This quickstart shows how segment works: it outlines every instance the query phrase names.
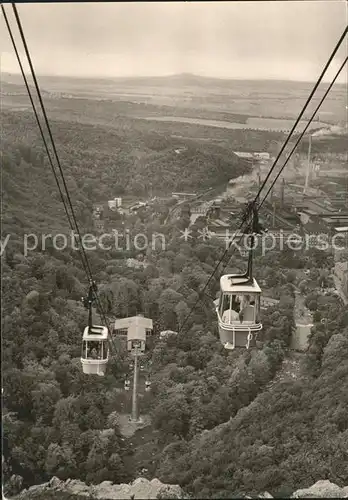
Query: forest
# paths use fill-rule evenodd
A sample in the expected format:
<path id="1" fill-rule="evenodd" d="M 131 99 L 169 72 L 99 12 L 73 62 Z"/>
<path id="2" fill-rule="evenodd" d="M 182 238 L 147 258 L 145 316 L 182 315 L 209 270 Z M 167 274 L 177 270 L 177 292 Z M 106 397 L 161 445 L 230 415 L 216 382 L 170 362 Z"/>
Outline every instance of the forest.
<path id="1" fill-rule="evenodd" d="M 283 140 L 284 133 L 253 130 L 236 130 L 214 129 L 212 142 L 204 140 L 212 136 L 212 127 L 178 123 L 162 123 L 160 134 L 156 122 L 133 118 L 130 110 L 124 108 L 124 103 L 120 103 L 113 110 L 106 104 L 90 100 L 74 99 L 61 100 L 58 108 L 56 100 L 46 100 L 52 129 L 60 159 L 72 188 L 80 190 L 91 199 L 100 201 L 130 192 L 134 195 L 147 196 L 151 185 L 154 194 L 162 195 L 174 191 L 195 191 L 226 184 L 231 179 L 249 171 L 249 165 L 235 154 L 233 150 L 266 151 L 269 145 Z M 17 137 L 26 144 L 41 147 L 41 140 L 33 115 L 27 111 L 11 111 L 3 108 L 3 141 L 13 145 L 13 137 Z M 178 148 L 183 150 L 180 154 L 175 153 Z M 82 169 L 84 176 L 77 174 Z"/>
<path id="2" fill-rule="evenodd" d="M 2 255 L 2 323 L 4 470 L 7 492 L 16 488 L 10 480 L 13 475 L 22 477 L 21 487 L 44 482 L 55 475 L 61 479 L 77 478 L 94 485 L 108 479 L 116 483 L 132 481 L 143 467 L 163 482 L 178 484 L 193 498 L 229 498 L 266 491 L 281 497 L 324 478 L 344 486 L 348 479 L 348 422 L 346 415 L 348 399 L 348 313 L 335 295 L 322 295 L 318 290 L 332 264 L 332 255 L 313 249 L 300 253 L 288 249 L 255 256 L 255 270 L 266 294 L 280 301 L 263 312 L 262 347 L 257 351 L 227 354 L 217 338 L 217 325 L 211 299 L 200 293 L 223 253 L 225 247 L 217 240 L 183 242 L 180 235 L 183 219 L 166 228 L 161 216 L 131 219 L 131 230 L 166 234 L 167 248 L 148 249 L 145 253 L 147 267 L 137 270 L 126 267 L 124 259 L 138 256 L 135 250 L 96 250 L 88 253 L 92 271 L 99 287 L 101 301 L 109 319 L 143 312 L 154 321 L 155 332 L 170 328 L 181 333 L 157 342 L 150 352 L 152 391 L 142 400 L 142 410 L 151 416 L 151 442 L 134 448 L 121 435 L 118 423 L 119 394 L 114 388 L 124 380 L 128 365 L 126 352 L 121 348 L 113 354 L 105 378 L 83 376 L 80 364 L 81 335 L 88 318 L 80 300 L 88 286 L 77 252 L 72 249 L 57 251 L 49 238 L 45 247 L 23 254 L 22 237 L 25 232 L 44 232 L 68 231 L 68 226 L 53 177 L 27 116 L 8 115 L 12 124 L 4 126 L 2 195 L 3 201 L 2 240 L 8 233 L 11 237 Z M 70 134 L 69 147 L 61 150 L 67 181 L 82 230 L 93 231 L 91 214 L 93 201 L 125 188 L 124 181 L 142 184 L 146 175 L 155 183 L 162 174 L 160 186 L 180 187 L 173 181 L 187 172 L 192 188 L 202 182 L 202 172 L 208 173 L 204 160 L 210 158 L 209 148 L 193 155 L 203 171 L 188 172 L 186 160 L 174 170 L 170 162 L 157 168 L 129 170 L 127 152 L 135 143 L 123 143 L 122 136 L 94 127 L 81 126 L 85 133 L 77 132 L 66 122 L 55 122 L 55 134 L 60 144 Z M 295 291 L 298 284 L 297 271 L 310 268 L 312 285 L 306 289 L 306 303 L 313 313 L 314 325 L 306 353 L 301 354 L 301 377 L 271 385 L 284 360 L 291 355 L 289 347 L 294 326 Z M 236 159 L 213 153 L 216 171 L 239 175 L 240 166 Z M 90 141 L 88 130 L 101 133 L 110 146 L 103 154 Z M 246 260 L 235 252 L 224 271 L 244 270 Z M 181 326 L 199 296 L 200 300 L 183 331 Z M 8 132 L 16 127 L 22 142 L 14 143 Z M 208 293 L 214 298 L 218 290 L 218 280 L 213 280 Z"/>

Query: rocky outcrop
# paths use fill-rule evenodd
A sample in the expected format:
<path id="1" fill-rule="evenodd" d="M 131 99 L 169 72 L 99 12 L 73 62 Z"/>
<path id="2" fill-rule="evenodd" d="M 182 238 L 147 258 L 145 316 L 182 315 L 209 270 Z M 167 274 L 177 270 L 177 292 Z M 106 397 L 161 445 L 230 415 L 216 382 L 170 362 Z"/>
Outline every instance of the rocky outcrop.
<path id="1" fill-rule="evenodd" d="M 348 486 L 341 488 L 328 480 L 319 480 L 312 486 L 306 489 L 301 489 L 296 491 L 292 496 L 292 498 L 348 498 Z"/>
<path id="2" fill-rule="evenodd" d="M 106 481 L 98 485 L 93 485 L 89 486 L 78 480 L 72 480 L 62 481 L 54 477 L 47 483 L 32 487 L 27 490 L 23 490 L 18 496 L 12 498 L 3 496 L 4 500 L 30 500 L 41 499 L 39 500 L 57 499 L 78 500 L 84 498 L 99 500 L 123 500 L 131 499 L 135 500 L 158 499 L 184 499 L 188 497 L 178 485 L 168 485 L 161 483 L 157 478 L 150 481 L 144 478 L 139 478 L 130 484 L 122 484 L 116 485 Z M 348 486 L 342 488 L 327 480 L 321 480 L 310 487 L 305 489 L 301 489 L 292 494 L 291 498 L 348 498 Z M 258 498 L 274 498 L 267 491 L 258 496 Z M 60 496 L 65 494 L 69 496 Z M 252 498 L 248 496 L 244 498 Z"/>
<path id="3" fill-rule="evenodd" d="M 32 487 L 27 490 L 23 490 L 18 496 L 12 498 L 12 500 L 25 500 L 34 499 L 38 497 L 43 498 L 48 495 L 53 499 L 52 493 L 64 492 L 77 498 L 86 498 L 98 500 L 123 500 L 132 499 L 136 500 L 141 499 L 145 500 L 149 499 L 164 498 L 177 499 L 186 498 L 180 487 L 176 485 L 168 485 L 161 483 L 157 478 L 150 481 L 144 478 L 139 478 L 130 484 L 120 484 L 116 485 L 109 481 L 105 481 L 98 485 L 93 485 L 89 486 L 78 480 L 72 480 L 62 481 L 54 477 L 47 483 Z"/>
<path id="4" fill-rule="evenodd" d="M 316 482 L 313 486 L 305 489 L 300 489 L 295 492 L 291 495 L 291 498 L 348 498 L 348 486 L 342 488 L 333 483 L 328 480 L 321 480 Z M 258 498 L 274 498 L 267 492 L 259 495 Z"/>

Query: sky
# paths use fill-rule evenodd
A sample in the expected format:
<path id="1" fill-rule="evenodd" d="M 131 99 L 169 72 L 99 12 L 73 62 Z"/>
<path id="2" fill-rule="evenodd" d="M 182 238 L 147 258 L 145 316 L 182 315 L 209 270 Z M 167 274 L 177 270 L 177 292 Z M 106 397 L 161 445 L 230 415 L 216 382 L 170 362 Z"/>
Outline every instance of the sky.
<path id="1" fill-rule="evenodd" d="M 91 77 L 142 76 L 166 75 L 187 72 L 211 77 L 246 79 L 271 79 L 313 81 L 317 79 L 324 65 L 347 24 L 347 4 L 345 0 L 307 1 L 211 2 L 78 3 L 16 4 L 36 72 L 49 75 Z M 19 73 L 18 65 L 2 18 L 0 24 L 1 72 Z M 341 48 L 326 78 L 328 82 L 347 54 L 347 43 Z M 5 4 L 7 14 L 14 30 L 15 26 L 12 8 Z M 344 71 L 340 81 L 347 82 L 347 71 Z"/>

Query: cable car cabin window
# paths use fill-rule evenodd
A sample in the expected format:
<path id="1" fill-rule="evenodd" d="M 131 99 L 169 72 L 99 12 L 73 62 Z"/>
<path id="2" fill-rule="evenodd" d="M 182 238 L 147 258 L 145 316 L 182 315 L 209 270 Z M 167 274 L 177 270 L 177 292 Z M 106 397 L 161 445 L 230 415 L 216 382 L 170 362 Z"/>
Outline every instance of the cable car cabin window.
<path id="1" fill-rule="evenodd" d="M 85 358 L 86 360 L 87 356 L 87 342 L 85 341 L 83 341 L 82 348 L 82 358 Z"/>
<path id="2" fill-rule="evenodd" d="M 239 314 L 241 309 L 241 300 L 239 296 L 237 295 L 232 295 L 232 300 L 231 309 Z"/>
<path id="3" fill-rule="evenodd" d="M 106 342 L 102 342 L 102 359 L 107 359 L 108 355 L 108 346 Z"/>
<path id="4" fill-rule="evenodd" d="M 224 294 L 220 308 L 220 312 L 223 323 L 235 324 L 236 323 L 254 323 L 259 322 L 260 300 L 260 296 L 255 294 L 246 294 L 248 295 L 240 294 Z"/>
<path id="5" fill-rule="evenodd" d="M 246 295 L 242 297 L 242 307 L 240 315 L 242 322 L 250 323 L 254 323 L 259 322 L 260 299 L 260 295 L 250 294 L 251 295 Z"/>
<path id="6" fill-rule="evenodd" d="M 241 300 L 239 296 L 235 294 L 225 294 L 223 297 L 221 313 L 223 323 L 233 323 L 239 321 L 239 315 L 241 307 Z"/>
<path id="7" fill-rule="evenodd" d="M 87 354 L 86 358 L 89 359 L 103 359 L 102 356 L 102 344 L 104 344 L 100 341 L 86 341 L 87 345 Z"/>
<path id="8" fill-rule="evenodd" d="M 220 313 L 222 317 L 225 311 L 230 309 L 230 307 L 231 295 L 226 294 L 224 295 L 223 295 L 221 299 L 220 312 Z"/>
<path id="9" fill-rule="evenodd" d="M 255 321 L 255 300 L 249 295 L 247 295 L 243 296 L 240 318 L 241 322 L 250 322 L 254 323 Z"/>
<path id="10" fill-rule="evenodd" d="M 260 323 L 261 322 L 260 313 L 260 295 L 257 295 L 255 298 L 255 321 L 256 323 Z"/>

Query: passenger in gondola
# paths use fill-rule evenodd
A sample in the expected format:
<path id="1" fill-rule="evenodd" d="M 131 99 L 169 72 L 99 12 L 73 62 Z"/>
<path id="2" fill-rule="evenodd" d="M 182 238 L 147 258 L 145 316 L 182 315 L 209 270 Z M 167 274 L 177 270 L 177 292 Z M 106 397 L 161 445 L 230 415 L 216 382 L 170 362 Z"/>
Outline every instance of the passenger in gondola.
<path id="1" fill-rule="evenodd" d="M 96 348 L 94 346 L 91 351 L 90 357 L 93 359 L 98 359 L 98 353 Z"/>
<path id="2" fill-rule="evenodd" d="M 245 320 L 251 322 L 255 321 L 254 315 L 255 313 L 255 306 L 251 304 L 251 299 L 249 295 L 246 295 L 244 299 L 243 310 L 242 308 L 241 314 L 242 316 L 241 323 Z"/>
<path id="3" fill-rule="evenodd" d="M 226 309 L 224 310 L 222 318 L 225 323 L 229 323 L 230 324 L 236 321 L 238 321 L 239 315 L 238 315 L 240 308 L 240 302 L 238 296 L 232 296 L 232 301 L 231 310 L 228 306 L 229 299 L 227 297 Z"/>
<path id="4" fill-rule="evenodd" d="M 236 304 L 234 303 L 235 297 L 232 297 L 232 306 L 230 309 L 229 299 L 230 301 L 229 297 L 226 297 L 225 300 L 226 301 L 225 306 L 225 310 L 224 310 L 222 318 L 225 323 L 229 323 L 230 324 L 235 321 L 238 320 L 238 313 L 236 310 Z"/>
<path id="5" fill-rule="evenodd" d="M 243 298 L 242 296 L 242 301 L 241 308 L 239 313 L 239 317 L 240 323 L 244 323 L 243 322 L 245 318 L 245 312 L 246 308 L 248 305 L 248 296 L 244 296 Z"/>
<path id="6" fill-rule="evenodd" d="M 238 296 L 233 296 L 232 299 L 232 308 L 235 312 L 239 313 L 240 312 L 241 304 L 240 297 Z"/>

